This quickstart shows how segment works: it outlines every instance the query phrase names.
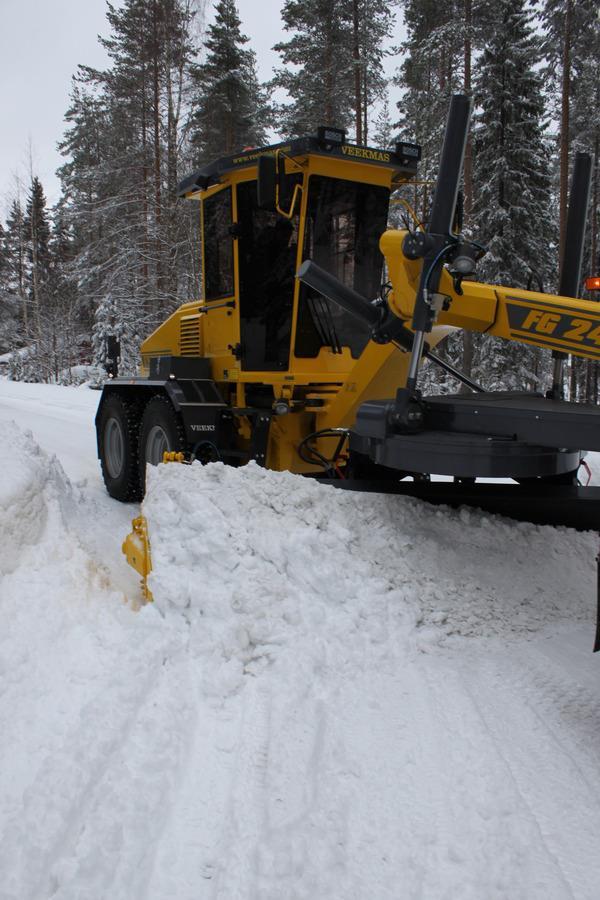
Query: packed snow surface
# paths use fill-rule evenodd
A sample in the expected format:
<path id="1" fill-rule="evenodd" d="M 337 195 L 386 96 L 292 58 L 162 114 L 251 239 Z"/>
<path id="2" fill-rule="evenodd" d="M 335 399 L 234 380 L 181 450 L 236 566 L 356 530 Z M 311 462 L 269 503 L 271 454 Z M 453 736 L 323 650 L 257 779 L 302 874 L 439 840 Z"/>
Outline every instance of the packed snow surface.
<path id="1" fill-rule="evenodd" d="M 0 900 L 214 900 L 517 900 L 597 900 L 600 880 L 600 659 L 592 655 L 597 535 L 516 523 L 474 511 L 437 509 L 407 498 L 335 491 L 294 476 L 259 469 L 168 465 L 151 470 L 143 512 L 148 520 L 152 544 L 154 603 L 140 608 L 137 581 L 120 557 L 120 543 L 139 507 L 115 504 L 103 492 L 95 458 L 93 423 L 97 392 L 0 382 L 0 894 Z"/>

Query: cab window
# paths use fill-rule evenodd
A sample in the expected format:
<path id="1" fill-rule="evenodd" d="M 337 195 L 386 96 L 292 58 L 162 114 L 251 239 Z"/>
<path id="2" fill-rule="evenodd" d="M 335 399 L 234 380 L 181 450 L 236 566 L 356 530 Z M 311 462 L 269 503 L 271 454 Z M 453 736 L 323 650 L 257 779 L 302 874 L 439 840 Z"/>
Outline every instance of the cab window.
<path id="1" fill-rule="evenodd" d="M 370 300 L 374 299 L 379 293 L 383 261 L 379 248 L 379 239 L 386 227 L 390 192 L 389 188 L 314 175 L 310 178 L 304 240 L 303 259 L 310 259 Z M 297 357 L 316 357 L 323 347 L 330 347 L 337 353 L 344 347 L 350 348 L 353 357 L 358 358 L 370 338 L 368 328 L 334 303 L 302 284 L 300 295 L 295 347 Z"/>
<path id="2" fill-rule="evenodd" d="M 287 369 L 289 359 L 298 239 L 298 214 L 294 215 L 291 220 L 258 208 L 256 180 L 237 185 L 239 278 L 240 282 L 240 315 L 242 367 L 247 370 L 271 371 Z M 291 176 L 295 184 L 301 177 Z"/>
<path id="3" fill-rule="evenodd" d="M 233 237 L 231 233 L 232 217 L 232 194 L 230 187 L 211 196 L 203 201 L 204 270 L 204 299 L 211 300 L 233 295 L 234 290 L 233 253 Z"/>

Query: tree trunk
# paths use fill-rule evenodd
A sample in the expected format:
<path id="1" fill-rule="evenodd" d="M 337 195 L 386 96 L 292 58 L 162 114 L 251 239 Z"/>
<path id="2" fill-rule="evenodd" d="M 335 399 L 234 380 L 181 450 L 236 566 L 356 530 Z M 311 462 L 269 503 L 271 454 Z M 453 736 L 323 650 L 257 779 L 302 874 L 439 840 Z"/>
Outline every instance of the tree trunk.
<path id="1" fill-rule="evenodd" d="M 142 61 L 141 102 L 141 126 L 142 148 L 142 200 L 143 230 L 144 234 L 143 241 L 143 251 L 142 280 L 144 287 L 148 286 L 149 277 L 148 266 L 149 237 L 148 234 L 148 186 L 147 141 L 146 100 L 146 69 L 145 60 Z"/>
<path id="2" fill-rule="evenodd" d="M 32 263 L 32 290 L 33 306 L 34 336 L 38 341 L 41 335 L 40 320 L 40 302 L 39 294 L 40 290 L 39 277 L 39 265 L 37 241 L 38 236 L 37 231 L 37 220 L 36 215 L 37 211 L 35 202 L 32 202 L 31 207 L 30 235 L 31 241 Z"/>
<path id="3" fill-rule="evenodd" d="M 471 97 L 472 87 L 471 68 L 472 46 L 471 34 L 472 30 L 472 0 L 464 0 L 464 93 Z M 465 151 L 464 170 L 464 211 L 467 224 L 469 224 L 472 215 L 473 197 L 473 176 L 471 131 L 469 130 Z"/>
<path id="4" fill-rule="evenodd" d="M 571 71 L 571 38 L 572 0 L 566 0 L 563 43 L 562 72 L 561 120 L 560 131 L 560 181 L 559 192 L 560 208 L 559 212 L 560 246 L 560 263 L 561 269 L 563 260 L 567 218 L 568 194 L 570 123 L 570 93 Z"/>
<path id="5" fill-rule="evenodd" d="M 324 103 L 325 125 L 334 125 L 333 118 L 333 93 L 332 60 L 332 38 L 331 36 L 332 26 L 331 18 L 326 25 L 325 70 L 325 94 Z"/>
<path id="6" fill-rule="evenodd" d="M 355 119 L 356 141 L 359 145 L 363 143 L 362 101 L 360 43 L 359 35 L 360 31 L 359 0 L 353 0 L 353 45 L 354 79 L 355 111 Z"/>
<path id="7" fill-rule="evenodd" d="M 471 61 L 472 47 L 471 40 L 472 18 L 472 0 L 464 0 L 464 93 L 470 97 L 472 91 L 471 74 Z M 473 203 L 473 184 L 472 143 L 471 132 L 469 128 L 465 150 L 464 169 L 464 208 L 465 221 L 468 226 L 471 220 Z M 474 337 L 472 331 L 464 330 L 463 335 L 463 348 L 462 365 L 463 371 L 467 376 L 472 377 L 474 349 Z M 461 393 L 470 392 L 466 385 L 461 385 Z"/>
<path id="8" fill-rule="evenodd" d="M 595 275 L 600 274 L 600 261 L 598 257 L 598 230 L 599 204 L 600 200 L 599 191 L 600 165 L 599 153 L 600 151 L 600 139 L 598 129 L 596 129 L 594 145 L 593 170 L 592 222 L 591 233 L 591 268 L 590 275 Z"/>
<path id="9" fill-rule="evenodd" d="M 153 38 L 152 47 L 153 95 L 154 143 L 154 183 L 155 205 L 155 242 L 156 264 L 156 284 L 158 295 L 162 290 L 161 239 L 161 164 L 160 141 L 160 100 L 159 65 L 158 5 L 157 0 L 153 0 L 152 15 Z M 160 298 L 156 297 L 157 303 L 160 307 Z"/>

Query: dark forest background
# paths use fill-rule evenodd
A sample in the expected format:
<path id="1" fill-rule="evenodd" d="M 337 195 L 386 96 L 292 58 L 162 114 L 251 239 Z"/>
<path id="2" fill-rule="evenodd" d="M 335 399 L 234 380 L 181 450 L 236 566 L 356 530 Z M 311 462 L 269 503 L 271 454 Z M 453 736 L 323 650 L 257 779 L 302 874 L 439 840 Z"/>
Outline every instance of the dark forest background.
<path id="1" fill-rule="evenodd" d="M 195 42 L 197 9 L 192 0 L 127 0 L 120 9 L 107 4 L 109 37 L 103 40 L 110 62 L 104 71 L 81 65 L 74 75 L 62 142 L 61 199 L 49 209 L 41 181 L 33 174 L 25 196 L 15 199 L 0 232 L 0 354 L 10 352 L 7 371 L 13 379 L 70 383 L 82 377 L 81 363 L 103 364 L 107 335 L 120 339 L 125 370 L 135 369 L 139 342 L 183 301 L 200 295 L 198 206 L 176 200 L 177 181 L 200 164 L 244 147 L 314 131 L 321 123 L 344 127 L 355 142 L 389 149 L 399 138 L 423 145 L 422 180 L 434 179 L 449 96 L 458 91 L 474 96 L 475 108 L 464 173 L 465 231 L 489 248 L 479 267 L 479 279 L 524 287 L 532 283 L 555 292 L 566 219 L 568 180 L 575 151 L 585 150 L 593 156 L 592 198 L 583 273 L 600 274 L 600 22 L 596 0 L 446 0 L 286 0 L 281 10 L 283 38 L 276 48 L 281 61 L 267 84 L 258 80 L 255 52 L 242 32 L 235 0 L 216 2 L 214 19 Z M 458 333 L 445 342 L 445 356 L 491 388 L 545 388 L 550 377 L 551 355 L 532 348 Z M 598 364 L 575 359 L 566 370 L 568 396 L 598 402 Z M 422 184 L 409 195 L 419 216 L 426 219 L 431 189 Z M 392 83 L 400 102 L 391 105 L 383 61 L 391 55 L 396 65 Z M 407 36 L 400 46 L 391 45 L 400 16 Z M 400 207 L 393 207 L 392 223 L 400 222 Z"/>

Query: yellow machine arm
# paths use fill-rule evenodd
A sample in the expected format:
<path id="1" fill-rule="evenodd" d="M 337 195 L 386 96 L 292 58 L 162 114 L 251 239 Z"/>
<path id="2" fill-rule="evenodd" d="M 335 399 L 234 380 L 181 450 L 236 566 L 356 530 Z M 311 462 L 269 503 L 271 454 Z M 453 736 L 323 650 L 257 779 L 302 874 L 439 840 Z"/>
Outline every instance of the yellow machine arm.
<path id="1" fill-rule="evenodd" d="M 453 326 L 554 350 L 558 350 L 592 359 L 600 359 L 600 306 L 595 302 L 515 288 L 497 286 L 471 281 L 462 281 L 462 296 L 456 293 L 451 275 L 444 269 L 441 274 L 438 292 L 444 299 L 442 303 L 449 308 L 440 310 L 437 320 L 438 325 Z M 407 232 L 389 230 L 381 237 L 380 247 L 386 259 L 393 289 L 388 301 L 391 310 L 401 319 L 410 324 L 413 318 L 417 291 L 422 268 L 422 260 L 408 260 L 401 249 Z"/>

